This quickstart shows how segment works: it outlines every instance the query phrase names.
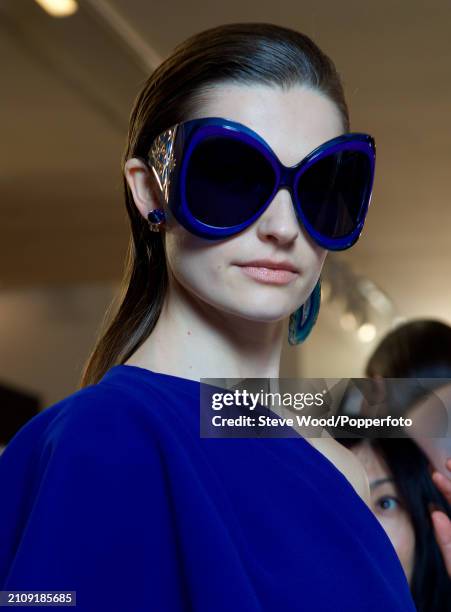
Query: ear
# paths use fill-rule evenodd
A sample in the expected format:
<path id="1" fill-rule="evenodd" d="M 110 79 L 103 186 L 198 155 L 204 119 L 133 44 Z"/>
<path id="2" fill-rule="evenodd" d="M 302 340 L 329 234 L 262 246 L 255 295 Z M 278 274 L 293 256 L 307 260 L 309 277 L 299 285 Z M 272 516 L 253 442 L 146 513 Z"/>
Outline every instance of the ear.
<path id="1" fill-rule="evenodd" d="M 158 185 L 154 174 L 148 166 L 141 160 L 137 158 L 131 158 L 126 161 L 124 170 L 125 177 L 132 193 L 134 202 L 140 213 L 146 220 L 149 212 L 163 205 L 161 190 Z"/>

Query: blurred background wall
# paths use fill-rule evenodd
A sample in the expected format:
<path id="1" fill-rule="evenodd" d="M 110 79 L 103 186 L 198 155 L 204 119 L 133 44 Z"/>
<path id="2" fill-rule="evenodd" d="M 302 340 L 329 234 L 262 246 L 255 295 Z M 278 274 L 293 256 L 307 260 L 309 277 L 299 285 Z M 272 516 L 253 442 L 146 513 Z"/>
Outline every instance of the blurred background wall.
<path id="1" fill-rule="evenodd" d="M 65 17 L 52 17 L 35 0 L 2 0 L 0 7 L 0 55 L 2 59 L 0 107 L 1 126 L 0 173 L 0 382 L 38 398 L 41 410 L 74 391 L 107 306 L 118 290 L 128 239 L 128 228 L 122 196 L 120 162 L 132 103 L 147 76 L 178 42 L 198 31 L 221 23 L 241 21 L 266 21 L 295 28 L 310 36 L 334 61 L 343 79 L 350 111 L 352 131 L 370 132 L 377 143 L 377 174 L 370 211 L 361 239 L 350 252 L 329 254 L 323 277 L 323 302 L 317 326 L 305 346 L 285 348 L 281 375 L 313 377 L 361 376 L 365 359 L 381 336 L 397 322 L 414 317 L 435 317 L 451 323 L 451 208 L 449 178 L 451 171 L 451 5 L 447 0 L 423 1 L 291 0 L 214 3 L 207 1 L 87 0 L 74 3 L 75 12 Z"/>

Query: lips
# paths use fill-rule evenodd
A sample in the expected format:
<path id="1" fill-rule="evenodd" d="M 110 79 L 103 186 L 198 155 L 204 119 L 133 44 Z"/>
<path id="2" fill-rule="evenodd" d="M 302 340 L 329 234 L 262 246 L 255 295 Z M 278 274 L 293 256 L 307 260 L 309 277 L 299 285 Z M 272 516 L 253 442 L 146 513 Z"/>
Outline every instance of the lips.
<path id="1" fill-rule="evenodd" d="M 260 259 L 247 262 L 236 264 L 243 267 L 261 268 L 265 268 L 275 270 L 285 270 L 297 273 L 300 271 L 290 262 L 285 260 L 278 262 L 273 260 L 265 259 Z"/>
<path id="2" fill-rule="evenodd" d="M 290 284 L 298 278 L 299 272 L 291 262 L 286 261 L 276 262 L 272 260 L 254 260 L 254 261 L 238 264 L 237 265 L 245 275 L 252 278 L 256 281 L 267 284 L 283 285 Z"/>

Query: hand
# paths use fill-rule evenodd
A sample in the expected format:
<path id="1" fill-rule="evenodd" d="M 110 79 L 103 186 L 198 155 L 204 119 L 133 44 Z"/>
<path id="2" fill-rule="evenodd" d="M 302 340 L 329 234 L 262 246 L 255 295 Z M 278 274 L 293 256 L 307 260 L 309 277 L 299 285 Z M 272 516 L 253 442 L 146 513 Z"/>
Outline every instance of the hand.
<path id="1" fill-rule="evenodd" d="M 443 557 L 448 574 L 451 578 L 451 520 L 445 513 L 439 510 L 433 510 L 431 513 L 431 518 L 433 525 L 435 536 Z M 432 480 L 447 501 L 451 504 L 451 478 L 436 470 L 432 471 Z M 451 456 L 444 462 L 447 468 L 451 473 Z"/>

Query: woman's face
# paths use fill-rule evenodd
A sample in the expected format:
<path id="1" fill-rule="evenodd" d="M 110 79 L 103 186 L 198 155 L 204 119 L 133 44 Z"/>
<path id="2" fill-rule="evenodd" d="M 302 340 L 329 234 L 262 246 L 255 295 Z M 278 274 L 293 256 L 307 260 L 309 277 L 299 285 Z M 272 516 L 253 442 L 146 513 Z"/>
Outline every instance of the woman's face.
<path id="1" fill-rule="evenodd" d="M 279 321 L 295 311 L 310 295 L 319 277 L 327 251 L 316 245 L 299 225 L 289 192 L 282 188 L 262 215 L 250 226 L 238 234 L 221 240 L 211 241 L 192 235 L 171 216 L 165 230 L 165 248 L 171 283 L 177 282 L 188 294 L 224 312 L 255 321 Z M 209 90 L 196 115 L 189 118 L 220 117 L 244 124 L 262 136 L 285 165 L 292 166 L 321 144 L 343 133 L 342 121 L 336 105 L 327 98 L 312 90 L 296 87 L 284 91 L 277 87 L 254 85 L 220 84 Z M 240 265 L 255 259 L 287 260 L 297 268 L 298 272 L 288 284 L 279 285 L 264 283 L 244 273 Z"/>
<path id="2" fill-rule="evenodd" d="M 415 538 L 414 530 L 409 515 L 403 506 L 395 486 L 393 476 L 382 459 L 372 448 L 368 442 L 364 441 L 356 445 L 351 449 L 363 464 L 369 480 L 370 490 L 371 508 L 389 537 L 397 553 L 409 583 L 412 576 L 414 560 Z"/>

